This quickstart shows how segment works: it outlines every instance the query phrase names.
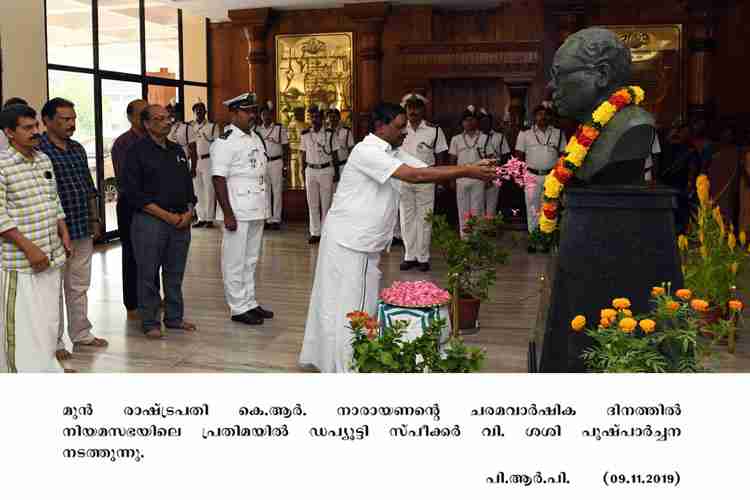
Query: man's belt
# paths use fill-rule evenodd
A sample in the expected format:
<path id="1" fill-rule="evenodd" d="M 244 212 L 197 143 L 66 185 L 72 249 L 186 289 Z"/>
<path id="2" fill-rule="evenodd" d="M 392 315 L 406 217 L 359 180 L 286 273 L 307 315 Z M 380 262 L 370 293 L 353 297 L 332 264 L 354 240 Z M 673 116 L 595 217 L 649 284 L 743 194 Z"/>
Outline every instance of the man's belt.
<path id="1" fill-rule="evenodd" d="M 205 155 L 200 155 L 200 160 L 202 160 L 210 158 L 210 154 L 203 154 Z"/>
<path id="2" fill-rule="evenodd" d="M 307 168 L 316 169 L 322 169 L 329 168 L 333 165 L 331 163 L 319 164 L 313 164 L 307 163 L 306 166 Z"/>
<path id="3" fill-rule="evenodd" d="M 542 171 L 538 170 L 527 167 L 526 170 L 531 173 L 538 176 L 545 176 L 552 170 Z"/>
<path id="4" fill-rule="evenodd" d="M 276 161 L 283 158 L 282 157 L 280 154 L 280 156 L 270 157 L 268 158 L 268 162 L 271 162 Z"/>
<path id="5" fill-rule="evenodd" d="M 334 166 L 338 167 L 342 166 L 346 164 L 346 160 L 336 162 Z"/>

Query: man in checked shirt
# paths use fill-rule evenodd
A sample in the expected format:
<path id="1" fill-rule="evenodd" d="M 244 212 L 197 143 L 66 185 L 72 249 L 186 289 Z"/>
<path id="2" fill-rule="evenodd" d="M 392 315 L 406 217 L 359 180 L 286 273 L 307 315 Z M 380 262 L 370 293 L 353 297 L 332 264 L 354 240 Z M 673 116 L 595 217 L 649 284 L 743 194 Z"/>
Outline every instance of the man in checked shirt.
<path id="1" fill-rule="evenodd" d="M 65 215 L 73 250 L 64 268 L 64 292 L 67 317 L 67 331 L 75 353 L 81 346 L 96 348 L 104 348 L 109 344 L 105 339 L 95 337 L 92 333 L 92 325 L 88 318 L 87 292 L 91 281 L 91 262 L 94 240 L 102 236 L 102 225 L 98 215 L 97 192 L 88 165 L 87 153 L 81 144 L 71 139 L 76 129 L 76 114 L 73 103 L 62 98 L 53 98 L 43 106 L 41 113 L 47 131 L 42 136 L 39 147 L 52 161 L 60 199 Z M 61 329 L 56 354 L 59 360 L 69 359 L 71 355 L 65 348 Z"/>
<path id="2" fill-rule="evenodd" d="M 39 128 L 35 110 L 25 105 L 15 105 L 4 109 L 0 115 L 0 125 L 10 144 L 9 149 L 0 153 L 0 372 L 59 372 L 64 371 L 55 356 L 58 334 L 62 326 L 62 270 L 71 247 L 65 216 L 58 194 L 52 163 L 44 153 L 35 150 L 40 141 Z"/>

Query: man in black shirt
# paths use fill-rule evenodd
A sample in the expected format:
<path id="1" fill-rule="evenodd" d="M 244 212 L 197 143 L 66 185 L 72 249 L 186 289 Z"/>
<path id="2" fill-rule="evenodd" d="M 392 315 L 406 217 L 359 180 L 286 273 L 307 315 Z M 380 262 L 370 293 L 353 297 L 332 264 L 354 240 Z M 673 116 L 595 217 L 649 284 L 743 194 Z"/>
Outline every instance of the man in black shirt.
<path id="1" fill-rule="evenodd" d="M 163 106 L 149 105 L 140 114 L 147 135 L 128 150 L 123 178 L 125 196 L 135 211 L 131 231 L 132 244 L 137 263 L 139 308 L 144 332 L 149 338 L 163 338 L 159 313 L 158 271 L 162 268 L 166 304 L 164 318 L 165 328 L 191 331 L 196 329 L 195 325 L 184 320 L 184 307 L 181 287 L 190 243 L 190 226 L 193 206 L 196 202 L 190 170 L 183 148 L 167 140 L 170 129 L 169 114 Z"/>

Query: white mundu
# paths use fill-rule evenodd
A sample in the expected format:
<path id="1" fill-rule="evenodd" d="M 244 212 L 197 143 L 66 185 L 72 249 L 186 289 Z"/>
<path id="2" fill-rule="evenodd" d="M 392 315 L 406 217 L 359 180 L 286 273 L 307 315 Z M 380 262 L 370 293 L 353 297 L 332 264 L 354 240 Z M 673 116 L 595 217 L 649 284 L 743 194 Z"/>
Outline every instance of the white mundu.
<path id="1" fill-rule="evenodd" d="M 434 209 L 435 191 L 434 184 L 414 184 L 402 183 L 399 212 L 400 216 L 400 224 L 405 250 L 404 261 L 417 261 L 421 263 L 429 262 L 430 256 L 431 224 L 425 221 L 426 215 Z M 435 166 L 437 155 L 449 150 L 443 130 L 423 120 L 415 129 L 410 122 L 405 126 L 406 136 L 402 145 L 399 149 L 418 159 L 420 163 L 410 166 Z"/>
<path id="2" fill-rule="evenodd" d="M 264 224 L 267 217 L 266 190 L 266 174 L 267 160 L 264 146 L 260 136 L 253 132 L 247 134 L 234 125 L 230 125 L 211 148 L 212 162 L 212 175 L 226 178 L 228 197 L 237 222 L 237 231 L 229 231 L 224 226 L 222 246 L 222 272 L 226 299 L 233 316 L 243 314 L 258 306 L 255 295 L 255 269 L 260 253 Z"/>
<path id="3" fill-rule="evenodd" d="M 502 133 L 491 130 L 487 136 L 487 140 L 482 150 L 484 158 L 496 158 L 498 161 L 506 155 L 510 153 L 508 142 Z M 492 183 L 485 185 L 485 215 L 489 215 L 493 216 L 497 215 L 497 209 L 499 193 L 499 187 Z"/>
<path id="4" fill-rule="evenodd" d="M 538 212 L 541 205 L 541 197 L 544 181 L 544 177 L 554 166 L 566 145 L 567 141 L 563 132 L 556 128 L 549 126 L 543 131 L 535 125 L 530 129 L 519 133 L 515 149 L 526 154 L 527 172 L 530 182 L 526 182 L 525 189 L 525 198 L 527 213 L 527 226 L 530 233 L 534 231 L 538 225 Z"/>
<path id="5" fill-rule="evenodd" d="M 352 150 L 348 163 L 342 174 L 334 203 L 330 210 L 323 231 L 305 329 L 303 345 L 299 360 L 302 365 L 313 365 L 323 372 L 349 372 L 352 358 L 351 334 L 346 316 L 350 311 L 361 310 L 375 315 L 381 274 L 378 265 L 381 253 L 392 241 L 399 196 L 397 181 L 391 175 L 405 162 L 390 145 L 371 133 Z"/>
<path id="6" fill-rule="evenodd" d="M 464 218 L 470 212 L 476 215 L 484 215 L 485 207 L 485 182 L 476 179 L 460 178 L 456 182 L 457 203 L 461 235 L 464 235 Z M 449 155 L 457 157 L 457 165 L 473 164 L 479 162 L 483 155 L 482 148 L 487 138 L 486 134 L 476 131 L 473 137 L 464 132 L 452 138 L 449 150 Z"/>
<path id="7" fill-rule="evenodd" d="M 268 156 L 267 178 L 271 188 L 266 190 L 270 216 L 269 223 L 280 223 L 282 214 L 283 182 L 283 150 L 284 146 L 289 144 L 288 132 L 286 128 L 277 123 L 271 123 L 267 128 L 263 123 L 257 127 L 256 131 L 261 137 L 265 144 Z"/>
<path id="8" fill-rule="evenodd" d="M 216 212 L 216 199 L 213 184 L 211 178 L 211 169 L 210 148 L 212 143 L 217 139 L 221 132 L 220 127 L 216 124 L 206 120 L 201 124 L 194 120 L 189 124 L 195 132 L 197 154 L 198 160 L 196 172 L 196 176 L 193 180 L 195 191 L 198 201 L 196 208 L 199 221 L 214 221 Z"/>
<path id="9" fill-rule="evenodd" d="M 311 236 L 320 236 L 322 224 L 330 207 L 332 198 L 334 170 L 332 160 L 331 140 L 332 130 L 323 128 L 316 132 L 311 128 L 301 133 L 300 150 L 305 152 L 305 179 L 309 216 L 310 232 Z"/>

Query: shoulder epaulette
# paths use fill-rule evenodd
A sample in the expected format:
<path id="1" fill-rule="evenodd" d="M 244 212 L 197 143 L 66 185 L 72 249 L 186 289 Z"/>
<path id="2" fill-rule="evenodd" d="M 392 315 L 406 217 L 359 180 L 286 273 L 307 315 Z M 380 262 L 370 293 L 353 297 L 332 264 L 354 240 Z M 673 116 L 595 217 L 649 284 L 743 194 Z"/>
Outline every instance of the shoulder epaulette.
<path id="1" fill-rule="evenodd" d="M 226 139 L 232 134 L 233 130 L 234 129 L 229 129 L 223 133 L 219 136 L 222 139 Z"/>
<path id="2" fill-rule="evenodd" d="M 430 122 L 424 121 L 426 122 L 424 122 L 426 126 L 434 128 L 437 128 L 437 125 Z"/>

